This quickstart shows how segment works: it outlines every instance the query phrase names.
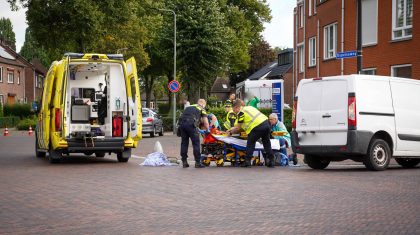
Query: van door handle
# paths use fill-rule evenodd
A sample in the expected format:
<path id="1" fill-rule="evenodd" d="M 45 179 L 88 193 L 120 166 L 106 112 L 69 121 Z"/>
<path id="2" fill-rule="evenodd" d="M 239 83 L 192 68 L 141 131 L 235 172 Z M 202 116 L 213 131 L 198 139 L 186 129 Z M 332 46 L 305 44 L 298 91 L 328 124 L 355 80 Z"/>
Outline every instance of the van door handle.
<path id="1" fill-rule="evenodd" d="M 322 118 L 330 118 L 331 116 L 331 115 L 327 113 L 327 114 L 322 115 Z"/>

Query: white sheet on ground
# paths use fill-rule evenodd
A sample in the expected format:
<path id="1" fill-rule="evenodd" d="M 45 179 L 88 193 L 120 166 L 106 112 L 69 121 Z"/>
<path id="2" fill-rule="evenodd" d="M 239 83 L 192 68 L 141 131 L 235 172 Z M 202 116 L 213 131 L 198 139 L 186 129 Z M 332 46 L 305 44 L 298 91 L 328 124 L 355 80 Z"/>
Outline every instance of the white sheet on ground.
<path id="1" fill-rule="evenodd" d="M 139 164 L 142 166 L 168 166 L 177 165 L 175 164 L 169 163 L 171 162 L 167 159 L 166 155 L 160 152 L 154 152 L 152 153 L 147 155 L 147 156 L 143 163 Z"/>

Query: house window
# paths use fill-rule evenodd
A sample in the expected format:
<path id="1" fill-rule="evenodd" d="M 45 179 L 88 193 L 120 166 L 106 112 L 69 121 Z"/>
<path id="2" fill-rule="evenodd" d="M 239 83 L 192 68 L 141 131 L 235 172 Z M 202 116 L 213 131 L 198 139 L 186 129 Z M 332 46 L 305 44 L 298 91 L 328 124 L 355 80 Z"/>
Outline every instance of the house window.
<path id="1" fill-rule="evenodd" d="M 376 68 L 365 68 L 367 69 L 362 69 L 361 74 L 370 75 L 376 75 Z"/>
<path id="2" fill-rule="evenodd" d="M 412 65 L 410 64 L 405 64 L 403 65 L 399 65 L 391 66 L 391 76 L 398 77 L 408 78 L 412 78 Z"/>
<path id="3" fill-rule="evenodd" d="M 316 37 L 313 37 L 309 39 L 309 66 L 312 67 L 310 66 L 315 66 L 316 64 Z"/>
<path id="4" fill-rule="evenodd" d="M 313 6 L 314 8 L 313 13 L 316 14 L 316 10 L 317 0 L 312 0 L 314 1 Z"/>
<path id="5" fill-rule="evenodd" d="M 335 23 L 324 27 L 324 59 L 330 59 L 335 57 L 336 55 L 337 35 L 337 23 Z"/>
<path id="6" fill-rule="evenodd" d="M 27 97 L 24 98 L 24 103 L 27 103 Z"/>
<path id="7" fill-rule="evenodd" d="M 40 88 L 42 88 L 43 84 L 43 76 L 41 75 L 36 75 L 35 82 L 35 87 Z"/>
<path id="8" fill-rule="evenodd" d="M 20 71 L 18 71 L 17 78 L 17 84 L 20 84 Z"/>
<path id="9" fill-rule="evenodd" d="M 0 95 L 0 103 L 3 108 L 4 105 L 4 96 L 2 95 Z"/>
<path id="10" fill-rule="evenodd" d="M 377 43 L 377 39 L 378 19 L 378 4 L 377 0 L 363 0 L 362 3 L 362 44 L 363 46 L 375 44 Z"/>
<path id="11" fill-rule="evenodd" d="M 305 61 L 304 56 L 304 46 L 302 45 L 300 46 L 298 46 L 299 58 L 299 72 L 302 73 L 303 73 L 305 68 L 304 61 Z"/>
<path id="12" fill-rule="evenodd" d="M 304 12 L 303 5 L 300 5 L 299 8 L 299 26 L 301 29 L 304 25 Z"/>
<path id="13" fill-rule="evenodd" d="M 8 83 L 14 83 L 14 73 L 13 72 L 9 72 L 7 73 L 8 77 Z"/>
<path id="14" fill-rule="evenodd" d="M 393 6 L 392 4 L 393 10 L 393 18 L 392 39 L 396 39 L 411 38 L 412 36 L 413 11 L 413 0 L 393 0 Z"/>
<path id="15" fill-rule="evenodd" d="M 0 82 L 3 82 L 3 67 L 0 67 Z"/>

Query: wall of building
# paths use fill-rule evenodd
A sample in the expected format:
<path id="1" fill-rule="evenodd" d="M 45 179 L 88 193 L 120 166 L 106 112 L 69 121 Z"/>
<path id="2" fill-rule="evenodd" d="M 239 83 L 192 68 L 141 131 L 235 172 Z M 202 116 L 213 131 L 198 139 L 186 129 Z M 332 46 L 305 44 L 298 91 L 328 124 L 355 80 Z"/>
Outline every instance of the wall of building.
<path id="1" fill-rule="evenodd" d="M 14 65 L 5 64 L 1 63 L 0 67 L 3 67 L 3 71 L 2 82 L 0 82 L 0 93 L 3 97 L 4 103 L 8 103 L 9 104 L 13 103 L 24 102 L 24 92 L 25 94 L 24 87 L 24 72 L 23 67 L 18 66 Z M 8 80 L 8 73 L 13 73 L 14 76 L 13 83 L 9 83 Z M 20 76 L 20 83 L 18 83 L 18 76 Z"/>

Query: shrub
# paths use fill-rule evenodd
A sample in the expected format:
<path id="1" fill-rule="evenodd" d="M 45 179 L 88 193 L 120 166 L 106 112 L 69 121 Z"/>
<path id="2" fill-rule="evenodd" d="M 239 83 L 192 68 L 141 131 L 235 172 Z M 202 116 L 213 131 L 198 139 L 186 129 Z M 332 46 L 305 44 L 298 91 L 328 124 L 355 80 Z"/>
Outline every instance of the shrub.
<path id="1" fill-rule="evenodd" d="M 27 118 L 29 119 L 24 119 L 18 122 L 17 127 L 18 130 L 29 130 L 30 125 L 34 130 L 35 128 L 37 123 L 37 119 L 35 118 Z"/>
<path id="2" fill-rule="evenodd" d="M 10 105 L 6 104 L 3 110 L 4 116 L 16 116 L 21 118 L 26 118 L 30 116 L 31 114 L 31 105 L 29 104 L 16 104 Z"/>
<path id="3" fill-rule="evenodd" d="M 16 126 L 20 119 L 18 118 L 20 117 L 9 116 L 11 117 L 0 117 L 0 128 L 3 128 L 7 126 L 8 127 L 12 127 Z"/>
<path id="4" fill-rule="evenodd" d="M 0 102 L 0 117 L 3 117 L 3 106 Z"/>

